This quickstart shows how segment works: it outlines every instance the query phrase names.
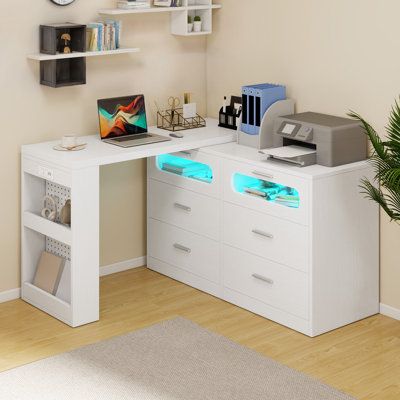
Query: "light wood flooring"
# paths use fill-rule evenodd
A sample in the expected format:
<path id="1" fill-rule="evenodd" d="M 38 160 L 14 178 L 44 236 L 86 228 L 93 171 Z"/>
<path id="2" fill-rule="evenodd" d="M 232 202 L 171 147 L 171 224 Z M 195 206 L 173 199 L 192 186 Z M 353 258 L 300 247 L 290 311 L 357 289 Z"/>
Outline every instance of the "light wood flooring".
<path id="1" fill-rule="evenodd" d="M 293 368 L 315 377 L 359 399 L 378 400 L 400 400 L 400 322 L 380 315 L 359 322 L 313 339 L 298 333 L 144 268 L 140 268 L 101 278 L 101 313 L 99 322 L 73 329 L 20 300 L 0 304 L 0 371 L 8 369 L 148 326 L 164 320 L 180 316 L 187 318 L 211 330 Z"/>

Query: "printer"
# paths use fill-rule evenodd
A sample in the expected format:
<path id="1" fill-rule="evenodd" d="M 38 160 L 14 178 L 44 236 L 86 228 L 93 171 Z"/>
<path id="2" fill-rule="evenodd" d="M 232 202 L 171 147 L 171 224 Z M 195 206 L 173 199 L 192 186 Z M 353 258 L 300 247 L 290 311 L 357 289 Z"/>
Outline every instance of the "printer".
<path id="1" fill-rule="evenodd" d="M 333 167 L 367 159 L 367 138 L 359 122 L 346 118 L 311 112 L 305 112 L 297 114 L 275 117 L 273 132 L 268 133 L 273 136 L 272 141 L 275 147 L 262 150 L 269 158 L 286 162 L 300 166 L 306 166 L 316 164 L 329 167 Z"/>

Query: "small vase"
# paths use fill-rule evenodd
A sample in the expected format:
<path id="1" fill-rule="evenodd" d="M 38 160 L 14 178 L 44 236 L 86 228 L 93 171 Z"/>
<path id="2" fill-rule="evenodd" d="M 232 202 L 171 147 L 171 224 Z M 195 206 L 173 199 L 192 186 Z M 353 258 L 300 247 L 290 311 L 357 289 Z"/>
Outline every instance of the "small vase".
<path id="1" fill-rule="evenodd" d="M 194 32 L 201 32 L 202 30 L 202 21 L 195 21 L 193 25 Z"/>
<path id="2" fill-rule="evenodd" d="M 188 23 L 188 33 L 191 33 L 193 30 L 193 23 Z"/>

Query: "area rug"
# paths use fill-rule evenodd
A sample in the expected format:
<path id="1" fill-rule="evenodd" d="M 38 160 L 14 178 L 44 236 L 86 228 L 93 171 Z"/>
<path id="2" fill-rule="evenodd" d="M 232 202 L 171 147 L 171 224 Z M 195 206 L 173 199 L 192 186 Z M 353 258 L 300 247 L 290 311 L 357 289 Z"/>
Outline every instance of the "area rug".
<path id="1" fill-rule="evenodd" d="M 210 332 L 183 318 L 177 318 L 134 332 L 23 366 L 0 374 L 0 400 L 11 400 L 132 400 L 304 400 L 351 400 L 352 398 L 312 378 L 289 368 L 216 334 Z"/>

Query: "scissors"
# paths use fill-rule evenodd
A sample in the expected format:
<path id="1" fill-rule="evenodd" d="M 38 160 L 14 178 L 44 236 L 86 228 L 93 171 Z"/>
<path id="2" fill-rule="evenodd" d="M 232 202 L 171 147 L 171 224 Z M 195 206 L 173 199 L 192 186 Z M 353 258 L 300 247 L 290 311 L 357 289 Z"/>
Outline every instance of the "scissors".
<path id="1" fill-rule="evenodd" d="M 170 96 L 168 101 L 169 105 L 173 111 L 180 106 L 180 99 L 177 97 Z"/>

